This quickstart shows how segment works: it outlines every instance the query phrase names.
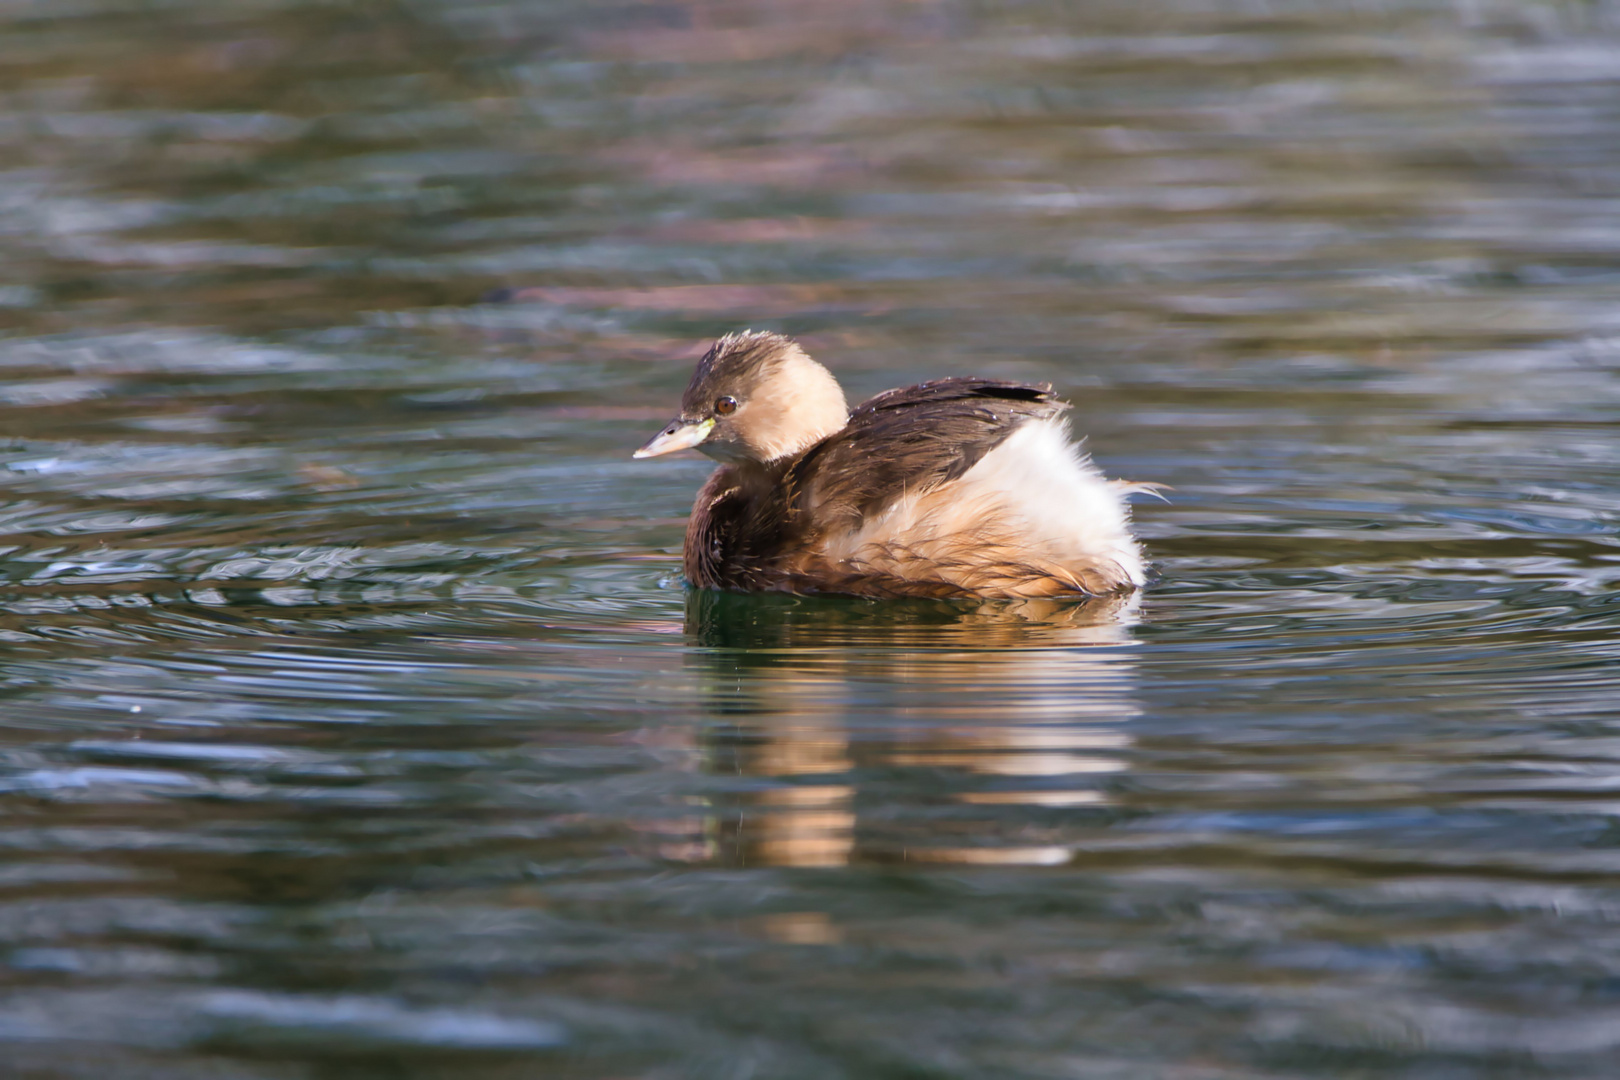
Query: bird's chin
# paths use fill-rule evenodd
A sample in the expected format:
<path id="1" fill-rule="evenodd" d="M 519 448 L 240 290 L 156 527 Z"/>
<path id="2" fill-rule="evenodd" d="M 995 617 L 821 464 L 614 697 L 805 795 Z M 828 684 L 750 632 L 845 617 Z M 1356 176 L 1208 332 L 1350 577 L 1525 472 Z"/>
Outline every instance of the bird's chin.
<path id="1" fill-rule="evenodd" d="M 699 452 L 722 464 L 739 464 L 755 460 L 740 443 L 710 439 L 695 447 Z"/>

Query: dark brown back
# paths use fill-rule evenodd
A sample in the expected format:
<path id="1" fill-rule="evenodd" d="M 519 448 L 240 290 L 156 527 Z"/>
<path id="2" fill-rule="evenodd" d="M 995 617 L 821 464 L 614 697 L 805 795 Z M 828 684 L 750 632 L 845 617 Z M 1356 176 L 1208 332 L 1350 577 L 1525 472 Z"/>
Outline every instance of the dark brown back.
<path id="1" fill-rule="evenodd" d="M 1030 385 L 973 377 L 954 377 L 888 391 L 856 407 L 846 428 L 811 448 L 786 473 L 790 504 L 796 514 L 812 513 L 822 526 L 854 527 L 903 494 L 931 490 L 961 477 L 1026 421 L 1051 418 L 1070 406 L 1054 397 L 1049 384 Z"/>

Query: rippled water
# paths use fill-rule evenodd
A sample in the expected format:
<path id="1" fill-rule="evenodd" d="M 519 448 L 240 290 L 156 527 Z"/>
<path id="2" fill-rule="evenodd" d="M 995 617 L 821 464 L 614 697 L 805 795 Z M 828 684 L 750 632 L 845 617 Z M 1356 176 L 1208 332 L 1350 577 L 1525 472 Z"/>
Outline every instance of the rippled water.
<path id="1" fill-rule="evenodd" d="M 0 809 L 0 1072 L 27 1077 L 1287 1077 L 1607 1077 L 1620 1050 L 1620 438 L 1620 10 L 1607 3 L 855 3 L 116 3 L 0 7 L 0 484 Z M 677 577 L 681 524 L 707 463 L 627 456 L 667 416 L 706 337 L 747 325 L 796 333 L 856 397 L 951 372 L 1054 381 L 1109 472 L 1175 489 L 1136 513 L 1161 579 L 1137 604 L 1096 609 L 688 594 Z"/>

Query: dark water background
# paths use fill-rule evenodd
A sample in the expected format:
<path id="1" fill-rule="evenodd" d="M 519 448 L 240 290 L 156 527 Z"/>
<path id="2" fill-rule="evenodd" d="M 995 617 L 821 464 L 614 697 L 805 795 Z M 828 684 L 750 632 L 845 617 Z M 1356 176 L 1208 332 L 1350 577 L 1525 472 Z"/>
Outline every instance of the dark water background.
<path id="1" fill-rule="evenodd" d="M 597 2 L 67 2 L 0 6 L 0 813 L 0 1074 L 44 1078 L 1315 1078 L 1612 1077 L 1620 1051 L 1620 9 L 1612 3 L 1469 0 Z M 1134 613 L 687 595 L 677 577 L 681 524 L 707 463 L 627 455 L 668 416 L 704 338 L 746 325 L 796 333 L 856 397 L 952 372 L 1054 381 L 1111 474 L 1174 485 L 1171 503 L 1137 508 L 1161 580 Z"/>

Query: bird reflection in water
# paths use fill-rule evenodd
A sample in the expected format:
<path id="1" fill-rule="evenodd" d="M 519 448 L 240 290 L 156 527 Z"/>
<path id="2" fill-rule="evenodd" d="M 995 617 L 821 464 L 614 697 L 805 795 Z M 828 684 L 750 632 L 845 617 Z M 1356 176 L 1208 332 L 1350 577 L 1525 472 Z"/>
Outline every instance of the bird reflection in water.
<path id="1" fill-rule="evenodd" d="M 1048 601 L 869 601 L 695 591 L 688 596 L 686 628 L 709 716 L 699 737 L 701 767 L 716 779 L 688 843 L 668 849 L 684 858 L 735 865 L 817 867 L 893 862 L 1023 865 L 1063 864 L 1072 856 L 1052 815 L 1109 805 L 1107 779 L 1125 768 L 1122 753 L 1131 742 L 1125 725 L 1138 714 L 1129 627 L 1135 620 L 1136 597 L 1104 598 L 1083 604 Z"/>

